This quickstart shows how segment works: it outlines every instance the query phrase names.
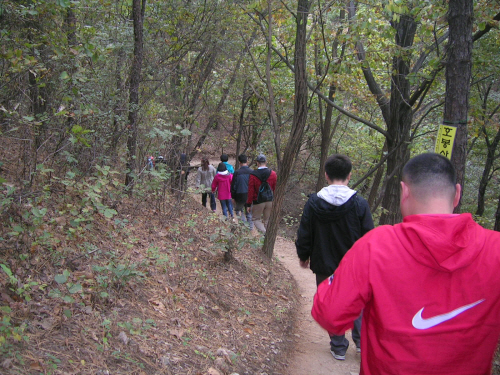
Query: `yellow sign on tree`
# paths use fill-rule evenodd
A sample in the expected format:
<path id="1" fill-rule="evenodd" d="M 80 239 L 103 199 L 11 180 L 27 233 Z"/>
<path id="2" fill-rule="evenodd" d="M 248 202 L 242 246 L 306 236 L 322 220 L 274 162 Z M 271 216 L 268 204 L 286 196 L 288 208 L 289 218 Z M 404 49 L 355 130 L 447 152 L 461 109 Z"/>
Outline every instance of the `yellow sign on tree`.
<path id="1" fill-rule="evenodd" d="M 437 137 L 436 139 L 435 152 L 440 154 L 446 157 L 451 160 L 452 152 L 457 129 L 455 126 L 445 125 L 441 124 L 439 127 Z"/>

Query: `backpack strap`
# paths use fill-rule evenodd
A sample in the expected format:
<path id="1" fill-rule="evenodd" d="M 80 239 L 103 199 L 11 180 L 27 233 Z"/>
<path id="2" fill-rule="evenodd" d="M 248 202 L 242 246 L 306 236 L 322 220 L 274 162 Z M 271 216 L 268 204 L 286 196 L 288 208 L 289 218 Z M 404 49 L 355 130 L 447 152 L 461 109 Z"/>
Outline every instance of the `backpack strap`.
<path id="1" fill-rule="evenodd" d="M 251 174 L 252 174 L 258 178 L 261 182 L 262 183 L 267 181 L 267 180 L 270 176 L 272 172 L 272 170 L 268 168 L 268 173 L 266 177 L 263 173 L 262 179 L 256 172 L 258 171 L 252 171 Z"/>

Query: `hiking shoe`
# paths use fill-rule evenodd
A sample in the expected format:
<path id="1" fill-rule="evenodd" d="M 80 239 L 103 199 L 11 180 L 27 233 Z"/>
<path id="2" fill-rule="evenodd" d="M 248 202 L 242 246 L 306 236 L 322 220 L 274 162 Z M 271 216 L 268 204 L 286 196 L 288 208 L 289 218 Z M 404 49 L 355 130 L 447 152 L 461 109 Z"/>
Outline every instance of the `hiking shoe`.
<path id="1" fill-rule="evenodd" d="M 332 350 L 330 351 L 333 357 L 337 360 L 345 360 L 345 354 L 341 355 L 336 353 Z"/>

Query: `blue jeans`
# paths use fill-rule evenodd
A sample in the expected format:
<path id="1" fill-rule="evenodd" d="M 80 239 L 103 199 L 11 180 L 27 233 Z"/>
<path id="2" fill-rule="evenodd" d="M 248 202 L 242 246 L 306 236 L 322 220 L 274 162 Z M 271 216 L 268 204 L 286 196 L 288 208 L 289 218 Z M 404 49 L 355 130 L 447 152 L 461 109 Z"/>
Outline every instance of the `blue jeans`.
<path id="1" fill-rule="evenodd" d="M 210 195 L 210 206 L 212 210 L 216 210 L 216 203 L 215 194 L 211 193 L 202 193 L 202 204 L 205 208 L 206 207 L 207 201 L 207 195 Z"/>
<path id="2" fill-rule="evenodd" d="M 228 210 L 231 217 L 233 217 L 233 211 L 232 200 L 230 199 L 226 199 L 228 200 L 220 200 L 221 205 L 224 217 L 228 217 Z"/>

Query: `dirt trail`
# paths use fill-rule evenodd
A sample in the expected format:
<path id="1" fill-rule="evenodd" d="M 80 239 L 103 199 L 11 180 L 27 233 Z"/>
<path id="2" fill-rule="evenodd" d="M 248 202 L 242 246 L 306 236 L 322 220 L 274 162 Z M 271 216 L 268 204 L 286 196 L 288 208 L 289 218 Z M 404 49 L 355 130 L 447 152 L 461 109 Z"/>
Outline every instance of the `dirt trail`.
<path id="1" fill-rule="evenodd" d="M 337 361 L 330 355 L 328 334 L 313 320 L 310 313 L 314 294 L 316 290 L 315 278 L 313 273 L 308 269 L 300 268 L 294 243 L 278 236 L 275 246 L 274 253 L 293 275 L 297 283 L 302 302 L 298 316 L 295 334 L 296 348 L 289 364 L 289 375 L 302 375 L 306 374 L 317 375 L 355 375 L 359 374 L 360 355 L 356 353 L 355 346 L 352 341 L 350 331 L 346 335 L 350 342 L 345 361 Z"/>
<path id="2" fill-rule="evenodd" d="M 345 334 L 351 342 L 344 361 L 335 360 L 330 353 L 328 335 L 313 319 L 310 312 L 316 287 L 315 276 L 309 269 L 304 269 L 300 267 L 294 243 L 281 237 L 277 237 L 274 252 L 278 258 L 293 275 L 297 283 L 302 302 L 299 310 L 295 334 L 295 351 L 291 356 L 287 374 L 292 375 L 358 375 L 360 366 L 360 355 L 356 353 L 355 345 L 352 341 L 350 331 Z M 189 186 L 195 186 L 196 167 L 189 176 Z M 217 201 L 217 213 L 222 214 L 219 201 Z M 211 160 L 216 168 L 218 162 L 214 156 Z M 199 165 L 199 160 L 192 160 L 190 165 Z M 201 201 L 201 195 L 192 195 L 197 201 Z M 234 166 L 236 161 L 230 158 L 229 162 Z"/>

